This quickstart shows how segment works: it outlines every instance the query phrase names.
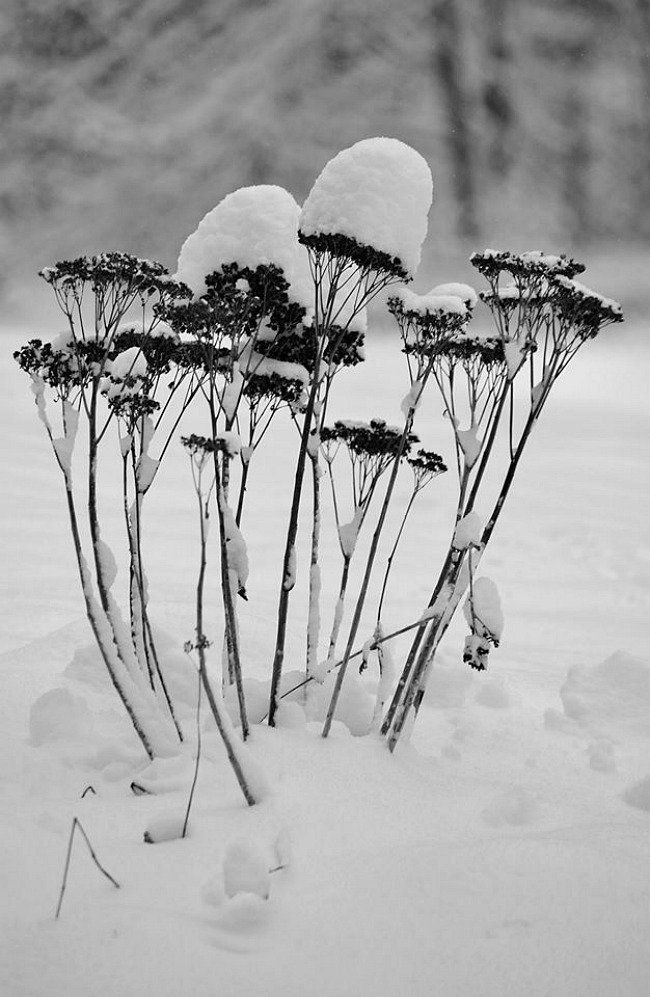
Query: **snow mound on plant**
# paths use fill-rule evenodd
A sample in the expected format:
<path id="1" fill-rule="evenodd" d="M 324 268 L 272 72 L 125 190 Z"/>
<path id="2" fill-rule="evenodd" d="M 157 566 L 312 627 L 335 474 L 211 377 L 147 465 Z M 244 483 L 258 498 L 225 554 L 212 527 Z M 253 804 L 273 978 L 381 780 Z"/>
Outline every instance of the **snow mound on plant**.
<path id="1" fill-rule="evenodd" d="M 607 729 L 613 726 L 625 727 L 638 733 L 650 734 L 650 662 L 633 655 L 619 651 L 593 667 L 577 666 L 569 669 L 566 679 L 559 692 L 566 716 L 589 728 Z"/>
<path id="2" fill-rule="evenodd" d="M 433 194 L 433 183 L 429 166 L 420 154 L 405 144 L 393 138 L 379 137 L 363 140 L 344 150 L 327 163 L 314 185 L 304 205 L 300 220 L 300 231 L 303 236 L 343 235 L 398 260 L 409 275 L 413 276 L 419 266 L 422 246 L 427 232 L 427 220 Z"/>
<path id="3" fill-rule="evenodd" d="M 235 263 L 254 270 L 260 265 L 267 266 L 273 264 L 281 268 L 290 286 L 290 295 L 298 303 L 309 309 L 313 302 L 313 288 L 306 251 L 297 238 L 300 208 L 290 193 L 283 188 L 273 185 L 259 185 L 239 189 L 229 194 L 213 209 L 205 215 L 195 231 L 185 240 L 179 255 L 176 278 L 185 283 L 199 296 L 206 291 L 205 277 L 225 265 Z"/>

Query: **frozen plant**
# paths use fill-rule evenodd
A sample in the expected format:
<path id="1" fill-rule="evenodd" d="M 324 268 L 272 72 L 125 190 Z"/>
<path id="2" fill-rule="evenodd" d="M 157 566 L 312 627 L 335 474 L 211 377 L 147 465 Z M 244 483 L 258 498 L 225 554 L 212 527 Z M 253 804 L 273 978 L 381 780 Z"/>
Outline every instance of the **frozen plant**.
<path id="1" fill-rule="evenodd" d="M 365 323 L 365 308 L 378 292 L 396 281 L 411 279 L 419 263 L 432 196 L 432 181 L 429 167 L 419 154 L 395 139 L 379 138 L 362 141 L 341 152 L 324 167 L 304 204 L 299 223 L 299 241 L 307 248 L 314 290 L 313 326 L 317 343 L 310 388 L 304 414 L 282 570 L 269 708 L 269 725 L 274 724 L 284 659 L 290 593 L 296 582 L 296 539 L 305 465 L 309 453 L 318 451 L 327 393 L 328 356 L 334 356 L 345 337 Z"/>
<path id="2" fill-rule="evenodd" d="M 307 370 L 299 363 L 275 352 L 276 339 L 298 337 L 307 306 L 309 276 L 306 255 L 297 238 L 299 208 L 289 193 L 274 185 L 242 188 L 227 196 L 207 215 L 183 245 L 178 262 L 178 275 L 190 282 L 195 293 L 192 302 L 171 308 L 167 318 L 174 329 L 191 338 L 195 359 L 195 377 L 208 407 L 221 553 L 221 581 L 224 616 L 224 685 L 236 685 L 244 737 L 247 733 L 236 599 L 246 597 L 245 578 L 248 568 L 243 537 L 240 530 L 251 459 L 273 416 L 284 401 L 299 407 L 309 378 Z M 231 507 L 231 475 L 233 459 L 240 458 L 241 472 L 236 512 Z M 240 434 L 247 428 L 246 442 Z"/>
<path id="3" fill-rule="evenodd" d="M 225 709 L 220 688 L 215 689 L 209 677 L 207 665 L 207 652 L 211 644 L 205 633 L 204 593 L 206 576 L 211 494 L 215 487 L 216 474 L 211 456 L 218 444 L 207 438 L 193 435 L 183 438 L 182 442 L 190 458 L 192 474 L 199 515 L 200 557 L 196 593 L 196 614 L 195 639 L 185 644 L 186 653 L 196 652 L 199 663 L 199 677 L 233 771 L 247 803 L 252 806 L 259 801 L 247 773 L 242 745 L 237 744 L 237 735 L 231 724 Z M 248 724 L 243 694 L 240 703 L 243 739 L 247 736 Z M 207 488 L 204 479 L 206 472 L 210 475 Z M 200 751 L 200 740 L 197 740 L 197 752 Z"/>
<path id="4" fill-rule="evenodd" d="M 472 257 L 472 263 L 487 280 L 490 288 L 479 295 L 493 316 L 495 335 L 471 335 L 465 327 L 426 329 L 404 295 L 391 306 L 405 336 L 405 348 L 420 364 L 425 356 L 433 358 L 434 379 L 441 394 L 455 439 L 459 488 L 456 523 L 445 560 L 417 630 L 381 730 L 394 750 L 412 709 L 417 715 L 437 648 L 465 592 L 469 589 L 468 618 L 471 630 L 463 658 L 472 668 L 484 669 L 489 648 L 498 644 L 501 626 L 485 621 L 486 609 L 477 610 L 475 572 L 499 518 L 527 442 L 555 383 L 582 345 L 605 326 L 622 320 L 620 305 L 593 292 L 574 279 L 585 267 L 565 257 L 533 252 L 518 254 L 488 250 Z M 492 459 L 505 450 L 506 470 L 496 487 L 490 475 Z M 484 525 L 475 508 L 480 499 L 492 508 Z M 498 600 L 494 592 L 489 600 L 483 599 L 495 618 Z"/>
<path id="5" fill-rule="evenodd" d="M 182 735 L 158 662 L 147 610 L 147 586 L 141 550 L 143 500 L 153 481 L 180 414 L 172 414 L 158 458 L 150 456 L 151 440 L 168 411 L 171 399 L 185 381 L 185 372 L 175 367 L 177 342 L 160 318 L 162 308 L 190 293 L 182 285 L 170 279 L 162 265 L 117 252 L 59 263 L 41 271 L 67 321 L 67 329 L 50 344 L 34 339 L 14 355 L 18 363 L 30 375 L 38 413 L 50 440 L 64 482 L 70 525 L 88 619 L 112 682 L 149 757 L 173 752 Z M 101 534 L 98 497 L 98 464 L 110 430 L 117 439 L 123 466 L 123 505 L 127 534 L 130 571 L 129 595 L 130 625 L 125 624 L 113 588 L 117 571 L 116 559 Z M 87 431 L 85 503 L 91 555 L 87 555 L 79 508 L 80 491 L 73 475 L 73 456 L 81 418 Z M 58 410 L 62 434 L 57 434 L 49 406 Z"/>
<path id="6" fill-rule="evenodd" d="M 412 433 L 402 446 L 402 433 L 398 428 L 387 426 L 384 420 L 374 419 L 367 423 L 338 420 L 332 427 L 324 427 L 321 433 L 321 444 L 330 481 L 336 526 L 343 563 L 339 590 L 329 642 L 325 671 L 331 670 L 336 663 L 336 645 L 343 618 L 350 568 L 359 536 L 381 477 L 394 461 L 406 456 L 417 439 Z M 334 471 L 335 458 L 342 448 L 348 456 L 352 512 L 350 520 L 341 523 L 340 502 L 337 493 Z"/>

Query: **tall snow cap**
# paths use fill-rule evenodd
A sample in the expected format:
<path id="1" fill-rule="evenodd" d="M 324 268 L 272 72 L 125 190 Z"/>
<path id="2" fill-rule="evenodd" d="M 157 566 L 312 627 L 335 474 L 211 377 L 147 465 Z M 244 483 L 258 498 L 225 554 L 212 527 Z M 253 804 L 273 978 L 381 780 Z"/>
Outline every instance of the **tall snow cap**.
<path id="1" fill-rule="evenodd" d="M 275 265 L 281 268 L 290 286 L 290 295 L 294 301 L 308 308 L 313 304 L 313 289 L 306 250 L 298 241 L 298 223 L 300 208 L 290 193 L 281 187 L 273 185 L 259 185 L 239 189 L 226 196 L 216 207 L 206 214 L 193 234 L 186 239 L 179 255 L 176 279 L 186 283 L 198 297 L 206 291 L 205 277 L 223 266 L 234 263 L 253 269 L 260 265 Z"/>
<path id="2" fill-rule="evenodd" d="M 427 233 L 427 218 L 433 195 L 433 183 L 429 166 L 421 155 L 401 141 L 391 138 L 379 137 L 361 141 L 342 151 L 327 163 L 314 185 L 303 207 L 299 225 L 301 238 L 309 244 L 329 236 L 342 236 L 353 241 L 361 247 L 369 247 L 388 256 L 393 265 L 387 268 L 407 279 L 415 274 L 421 260 L 421 248 Z"/>

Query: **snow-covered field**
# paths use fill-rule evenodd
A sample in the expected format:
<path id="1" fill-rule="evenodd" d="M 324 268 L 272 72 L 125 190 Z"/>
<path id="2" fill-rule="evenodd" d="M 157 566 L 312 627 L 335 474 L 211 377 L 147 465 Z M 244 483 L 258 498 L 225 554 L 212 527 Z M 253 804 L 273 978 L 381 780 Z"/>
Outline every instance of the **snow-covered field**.
<path id="1" fill-rule="evenodd" d="M 622 326 L 587 345 L 560 382 L 538 427 L 483 565 L 500 589 L 506 620 L 504 639 L 486 674 L 471 673 L 461 662 L 463 624 L 451 628 L 410 745 L 401 744 L 393 757 L 375 737 L 355 738 L 338 722 L 326 742 L 291 709 L 278 730 L 255 727 L 250 746 L 270 785 L 268 798 L 247 809 L 209 724 L 189 838 L 144 845 L 144 829 L 183 811 L 192 778 L 192 756 L 148 766 L 92 651 L 67 531 L 62 487 L 27 385 L 9 355 L 33 330 L 3 334 L 0 363 L 2 588 L 0 730 L 2 924 L 0 993 L 9 997 L 253 997 L 350 997 L 368 994 L 413 997 L 644 997 L 650 990 L 650 598 L 648 350 L 641 330 Z M 197 551 L 193 499 L 187 459 L 177 447 L 152 494 L 146 545 L 154 619 L 169 638 L 167 659 L 190 728 L 195 694 L 181 646 L 191 635 Z M 251 557 L 249 601 L 241 610 L 245 668 L 253 678 L 268 675 L 282 535 L 295 433 L 279 426 L 252 472 L 260 495 L 245 526 Z M 452 473 L 426 490 L 409 526 L 386 617 L 395 626 L 414 620 L 426 603 L 451 523 Z M 398 420 L 406 379 L 396 340 L 384 332 L 369 341 L 366 367 L 340 375 L 337 416 Z M 119 891 L 100 875 L 78 839 L 61 917 L 54 919 L 72 817 L 79 817 L 103 865 L 120 884 Z M 425 444 L 450 457 L 452 442 L 433 402 L 416 426 Z M 301 603 L 297 597 L 289 652 L 290 668 L 302 665 Z M 134 779 L 154 792 L 136 797 L 129 788 Z M 252 893 L 236 892 L 247 875 Z M 325 560 L 338 564 L 333 542 Z"/>

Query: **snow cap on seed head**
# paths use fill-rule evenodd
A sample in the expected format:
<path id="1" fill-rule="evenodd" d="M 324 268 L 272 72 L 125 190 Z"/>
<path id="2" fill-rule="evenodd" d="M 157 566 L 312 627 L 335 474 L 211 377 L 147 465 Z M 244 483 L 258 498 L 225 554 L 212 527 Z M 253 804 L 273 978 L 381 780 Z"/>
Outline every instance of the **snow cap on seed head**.
<path id="1" fill-rule="evenodd" d="M 206 292 L 206 276 L 226 265 L 234 263 L 253 270 L 260 266 L 274 265 L 281 269 L 290 287 L 288 292 L 292 300 L 309 309 L 313 302 L 313 290 L 307 253 L 298 240 L 298 223 L 300 208 L 291 194 L 283 188 L 273 185 L 259 185 L 239 189 L 227 195 L 218 205 L 205 215 L 195 231 L 185 241 L 180 251 L 176 278 L 186 283 L 198 297 Z"/>
<path id="2" fill-rule="evenodd" d="M 368 263 L 368 247 L 383 258 L 381 268 L 407 279 L 412 278 L 420 263 L 422 245 L 426 236 L 428 213 L 432 202 L 433 182 L 429 166 L 420 154 L 397 139 L 380 137 L 361 141 L 342 151 L 327 163 L 314 185 L 303 207 L 299 223 L 300 237 L 306 244 L 335 251 L 335 238 L 343 243 L 345 254 Z"/>

